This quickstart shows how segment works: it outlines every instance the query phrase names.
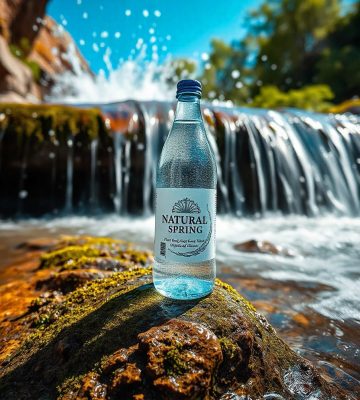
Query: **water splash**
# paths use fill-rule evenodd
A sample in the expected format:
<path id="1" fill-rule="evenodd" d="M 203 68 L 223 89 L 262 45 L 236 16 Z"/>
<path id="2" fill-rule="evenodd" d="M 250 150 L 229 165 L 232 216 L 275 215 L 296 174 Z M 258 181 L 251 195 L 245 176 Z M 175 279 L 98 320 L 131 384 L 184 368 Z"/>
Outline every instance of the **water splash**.
<path id="1" fill-rule="evenodd" d="M 99 75 L 93 76 L 86 72 L 74 61 L 75 65 L 72 71 L 68 71 L 56 77 L 54 85 L 50 94 L 46 100 L 50 102 L 73 103 L 97 103 L 112 102 L 131 99 L 138 100 L 166 100 L 173 99 L 175 90 L 174 86 L 169 78 L 173 73 L 173 69 L 170 58 L 162 64 L 159 63 L 157 57 L 153 56 L 151 60 L 147 61 L 146 56 L 147 44 L 142 44 L 137 57 L 133 60 L 129 59 L 120 63 L 114 68 L 111 62 L 111 49 L 107 48 L 103 57 L 107 70 L 108 71 L 100 70 Z M 68 54 L 68 59 L 75 60 L 76 58 L 74 54 Z"/>

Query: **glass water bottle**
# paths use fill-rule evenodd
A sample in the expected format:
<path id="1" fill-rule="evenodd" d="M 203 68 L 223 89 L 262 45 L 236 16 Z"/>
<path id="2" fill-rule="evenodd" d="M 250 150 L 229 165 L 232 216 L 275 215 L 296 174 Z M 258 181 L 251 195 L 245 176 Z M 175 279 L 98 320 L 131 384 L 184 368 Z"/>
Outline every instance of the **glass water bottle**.
<path id="1" fill-rule="evenodd" d="M 216 187 L 217 183 L 216 166 L 214 155 L 209 142 L 202 118 L 200 106 L 201 90 L 201 83 L 195 80 L 183 80 L 178 83 L 176 96 L 178 100 L 174 122 L 163 148 L 159 162 L 157 174 L 155 220 L 155 261 L 153 271 L 153 281 L 156 289 L 165 296 L 174 299 L 189 300 L 205 296 L 212 291 L 214 283 L 216 266 L 215 257 Z"/>

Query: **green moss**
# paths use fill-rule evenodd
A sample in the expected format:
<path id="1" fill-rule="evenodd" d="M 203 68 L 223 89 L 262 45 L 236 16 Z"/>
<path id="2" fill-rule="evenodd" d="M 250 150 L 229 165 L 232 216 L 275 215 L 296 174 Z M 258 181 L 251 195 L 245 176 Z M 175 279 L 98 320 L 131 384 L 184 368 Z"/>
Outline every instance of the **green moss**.
<path id="1" fill-rule="evenodd" d="M 61 270 L 80 269 L 86 265 L 88 267 L 92 265 L 96 266 L 97 261 L 100 259 L 118 262 L 121 267 L 128 268 L 135 264 L 144 266 L 149 264 L 149 253 L 131 248 L 131 244 L 120 240 L 115 240 L 107 238 L 77 237 L 68 237 L 59 242 L 55 249 L 42 255 L 40 259 L 40 268 L 52 268 L 61 267 Z"/>
<path id="2" fill-rule="evenodd" d="M 39 323 L 35 322 L 34 327 L 43 328 L 55 322 L 54 327 L 44 336 L 42 332 L 35 332 L 29 336 L 30 342 L 36 338 L 47 341 L 65 327 L 70 325 L 94 310 L 100 306 L 104 301 L 108 301 L 115 297 L 125 293 L 131 289 L 131 286 L 124 285 L 127 281 L 140 276 L 150 275 L 152 269 L 148 268 L 140 268 L 130 271 L 124 271 L 114 274 L 108 278 L 89 282 L 88 283 L 65 296 L 65 300 L 60 304 L 53 303 L 44 309 L 40 309 L 38 317 Z M 125 286 L 120 288 L 121 284 Z M 112 294 L 112 288 L 114 291 Z"/>
<path id="3" fill-rule="evenodd" d="M 12 54 L 22 62 L 29 68 L 32 73 L 34 81 L 38 83 L 40 82 L 41 74 L 42 74 L 41 69 L 38 63 L 34 61 L 27 58 L 27 54 L 28 54 L 30 50 L 30 46 L 29 42 L 27 38 L 22 38 L 19 45 L 13 43 L 9 45 L 9 48 Z"/>
<path id="4" fill-rule="evenodd" d="M 224 354 L 230 359 L 234 358 L 238 350 L 238 348 L 236 344 L 231 340 L 226 337 L 221 337 L 219 340 L 222 350 L 223 354 Z"/>
<path id="5" fill-rule="evenodd" d="M 83 257 L 87 258 L 90 257 L 100 257 L 104 253 L 103 250 L 90 246 L 69 246 L 64 248 L 50 252 L 51 253 L 46 253 L 41 256 L 40 268 L 51 268 L 65 265 L 69 265 L 71 269 L 72 263 L 76 263 L 77 260 Z"/>
<path id="6" fill-rule="evenodd" d="M 104 123 L 100 109 L 95 108 L 85 109 L 74 107 L 58 105 L 33 105 L 27 104 L 25 105 L 1 103 L 0 106 L 0 114 L 6 115 L 1 125 L 5 128 L 5 133 L 21 136 L 30 137 L 35 136 L 40 142 L 47 140 L 56 144 L 60 142 L 66 142 L 70 136 L 74 136 L 81 133 L 86 134 L 91 140 L 102 135 L 108 135 L 108 131 Z"/>
<path id="7" fill-rule="evenodd" d="M 164 363 L 165 371 L 168 376 L 172 376 L 175 377 L 183 374 L 189 371 L 189 367 L 186 361 L 182 360 L 181 353 L 181 349 L 177 348 L 175 348 L 168 351 L 165 357 Z"/>
<path id="8" fill-rule="evenodd" d="M 105 237 L 81 236 L 63 236 L 59 241 L 55 247 L 57 249 L 62 248 L 68 246 L 73 246 L 92 245 L 115 246 L 123 245 L 127 248 L 131 247 L 131 243 L 121 240 Z"/>

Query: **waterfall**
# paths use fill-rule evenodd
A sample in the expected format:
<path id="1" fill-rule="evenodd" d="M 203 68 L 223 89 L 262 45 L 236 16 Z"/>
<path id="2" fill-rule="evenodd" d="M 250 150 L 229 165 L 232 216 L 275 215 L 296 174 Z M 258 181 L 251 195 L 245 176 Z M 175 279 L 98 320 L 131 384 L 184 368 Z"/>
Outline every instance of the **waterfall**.
<path id="1" fill-rule="evenodd" d="M 120 132 L 114 132 L 114 154 L 115 176 L 115 189 L 114 204 L 115 212 L 119 215 L 121 210 L 122 204 L 122 152 L 123 134 Z"/>
<path id="2" fill-rule="evenodd" d="M 300 214 L 314 216 L 330 212 L 341 215 L 360 215 L 360 118 L 353 115 L 334 115 L 318 114 L 294 109 L 272 110 L 241 108 L 228 108 L 204 104 L 203 112 L 207 134 L 216 159 L 218 178 L 218 209 L 220 213 L 230 213 L 236 215 L 264 215 L 268 213 Z M 60 146 L 52 160 L 51 187 L 45 181 L 36 193 L 42 192 L 48 210 L 60 208 L 66 213 L 113 212 L 120 214 L 139 214 L 148 215 L 152 213 L 158 159 L 174 117 L 174 103 L 155 101 L 128 101 L 98 106 L 103 110 L 104 120 L 110 119 L 109 131 L 100 137 L 90 137 L 88 149 L 82 155 L 85 161 L 88 151 L 88 162 L 83 161 L 76 155 L 71 132 L 66 146 Z M 37 172 L 27 170 L 25 153 L 35 155 L 31 140 L 19 150 L 21 161 L 15 164 L 10 157 L 4 158 L 0 172 L 0 182 L 9 182 L 3 175 L 10 169 L 16 171 L 14 184 L 19 188 L 16 201 L 12 197 L 14 192 L 3 187 L 4 199 L 0 206 L 0 215 L 18 215 L 24 209 L 31 216 L 31 186 L 24 189 L 26 172 L 33 174 Z M 15 144 L 8 138 L 6 131 L 2 136 L 2 154 L 13 154 Z M 89 177 L 74 193 L 74 175 L 79 176 L 78 168 Z M 15 201 L 19 205 L 16 213 L 2 210 L 10 204 Z M 54 196 L 48 196 L 55 191 L 58 197 L 63 190 L 64 202 L 55 204 Z M 81 204 L 72 200 L 74 196 L 82 199 Z"/>
<path id="3" fill-rule="evenodd" d="M 66 168 L 66 180 L 65 203 L 65 210 L 67 213 L 71 213 L 73 209 L 73 178 L 74 170 L 73 165 L 74 167 L 73 160 L 73 138 L 69 138 L 67 141 L 67 148 L 68 148 Z"/>
<path id="4" fill-rule="evenodd" d="M 96 209 L 97 205 L 97 187 L 96 176 L 97 160 L 98 140 L 97 138 L 92 141 L 90 146 L 91 156 L 91 170 L 90 191 L 90 201 L 93 209 Z"/>

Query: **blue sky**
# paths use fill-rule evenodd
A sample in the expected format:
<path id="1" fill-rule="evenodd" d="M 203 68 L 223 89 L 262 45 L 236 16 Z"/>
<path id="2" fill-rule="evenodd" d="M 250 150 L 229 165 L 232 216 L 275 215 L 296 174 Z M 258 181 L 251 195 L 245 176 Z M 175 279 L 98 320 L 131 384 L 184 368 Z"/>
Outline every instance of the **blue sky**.
<path id="1" fill-rule="evenodd" d="M 203 53 L 209 52 L 210 39 L 214 37 L 221 38 L 228 42 L 244 35 L 244 21 L 248 10 L 255 7 L 263 1 L 259 0 L 183 0 L 179 1 L 161 0 L 52 0 L 48 7 L 47 13 L 64 26 L 71 34 L 94 72 L 98 72 L 101 68 L 106 70 L 103 56 L 107 47 L 111 48 L 111 62 L 115 67 L 122 58 L 135 57 L 138 52 L 136 44 L 140 47 L 141 39 L 148 45 L 147 57 L 151 58 L 153 45 L 161 63 L 170 54 L 176 57 L 189 57 L 200 60 Z"/>
<path id="2" fill-rule="evenodd" d="M 57 22 L 62 24 L 71 34 L 94 72 L 98 73 L 100 69 L 106 70 L 106 65 L 103 58 L 107 47 L 111 49 L 110 59 L 114 67 L 123 60 L 136 56 L 142 43 L 147 44 L 147 54 L 145 59 L 150 59 L 154 51 L 158 55 L 160 63 L 170 54 L 176 57 L 189 57 L 200 61 L 202 56 L 209 51 L 211 38 L 221 38 L 227 42 L 241 38 L 245 33 L 245 24 L 247 12 L 261 4 L 263 0 L 182 0 L 178 1 L 170 0 L 51 0 L 47 11 Z M 353 3 L 355 0 L 345 0 L 344 3 Z"/>

